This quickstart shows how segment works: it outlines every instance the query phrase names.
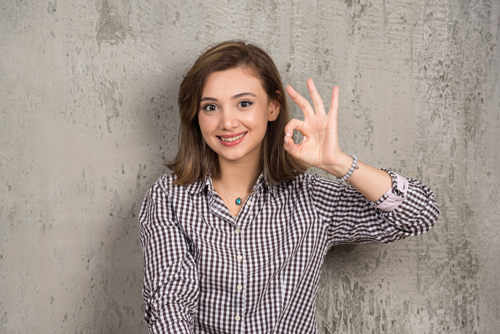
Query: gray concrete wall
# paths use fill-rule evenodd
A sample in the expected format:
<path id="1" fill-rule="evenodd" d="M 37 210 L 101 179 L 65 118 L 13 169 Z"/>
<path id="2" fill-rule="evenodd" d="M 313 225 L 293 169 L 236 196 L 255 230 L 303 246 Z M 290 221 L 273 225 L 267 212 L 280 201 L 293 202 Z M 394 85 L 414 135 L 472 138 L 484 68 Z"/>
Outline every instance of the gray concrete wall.
<path id="1" fill-rule="evenodd" d="M 176 96 L 182 76 L 202 50 L 215 42 L 240 37 L 263 46 L 273 56 L 286 82 L 306 94 L 305 79 L 313 77 L 326 100 L 334 84 L 341 86 L 340 136 L 344 151 L 357 154 L 362 161 L 420 179 L 433 188 L 443 213 L 431 233 L 391 245 L 366 245 L 334 248 L 325 259 L 317 305 L 319 333 L 497 333 L 500 326 L 500 232 L 499 205 L 500 133 L 500 3 L 496 0 L 344 0 L 273 1 L 257 0 L 193 1 L 137 0 L 47 1 L 1 0 L 0 11 L 0 333 L 146 333 L 141 293 L 142 279 L 142 254 L 136 217 L 147 188 L 167 170 L 161 165 L 176 153 L 178 122 Z M 294 115 L 300 118 L 300 109 L 293 108 Z"/>

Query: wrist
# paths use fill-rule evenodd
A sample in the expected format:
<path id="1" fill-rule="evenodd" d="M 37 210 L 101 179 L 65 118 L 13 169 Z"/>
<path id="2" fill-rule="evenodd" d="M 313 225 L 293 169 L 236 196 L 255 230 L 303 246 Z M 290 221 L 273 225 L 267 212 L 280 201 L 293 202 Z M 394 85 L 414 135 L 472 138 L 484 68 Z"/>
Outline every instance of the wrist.
<path id="1" fill-rule="evenodd" d="M 353 158 L 350 156 L 342 152 L 340 156 L 339 157 L 335 159 L 335 163 L 330 164 L 326 166 L 325 171 L 330 174 L 338 178 L 341 178 L 346 175 L 349 171 L 353 162 Z"/>

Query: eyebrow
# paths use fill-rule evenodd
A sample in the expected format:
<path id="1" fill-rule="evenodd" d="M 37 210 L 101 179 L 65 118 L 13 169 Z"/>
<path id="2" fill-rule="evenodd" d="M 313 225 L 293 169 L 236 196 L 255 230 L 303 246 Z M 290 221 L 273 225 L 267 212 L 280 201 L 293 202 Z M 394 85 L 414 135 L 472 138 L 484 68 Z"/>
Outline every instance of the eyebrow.
<path id="1" fill-rule="evenodd" d="M 245 92 L 233 96 L 231 99 L 235 99 L 240 98 L 246 96 L 251 96 L 256 97 L 256 95 L 250 92 Z M 209 101 L 215 101 L 213 102 L 219 101 L 215 98 L 209 97 L 203 97 L 200 101 L 200 102 Z"/>

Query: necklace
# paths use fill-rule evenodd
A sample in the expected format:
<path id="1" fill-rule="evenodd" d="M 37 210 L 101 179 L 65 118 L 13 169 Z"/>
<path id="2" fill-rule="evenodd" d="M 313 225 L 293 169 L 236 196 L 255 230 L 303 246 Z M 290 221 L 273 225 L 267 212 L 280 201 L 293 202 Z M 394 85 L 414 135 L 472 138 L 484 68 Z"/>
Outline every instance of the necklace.
<path id="1" fill-rule="evenodd" d="M 228 209 L 232 217 L 236 220 L 238 215 L 234 215 L 234 214 L 231 210 L 229 206 L 227 206 Z M 226 201 L 228 201 L 227 197 L 227 193 L 225 196 L 226 197 Z"/>
<path id="2" fill-rule="evenodd" d="M 234 215 L 234 214 L 231 210 L 229 206 L 230 205 L 226 205 L 227 208 L 230 214 L 234 219 L 235 220 L 237 219 L 238 215 L 239 214 Z M 229 200 L 228 199 L 227 194 L 224 194 L 225 199 L 228 204 L 229 204 Z"/>
<path id="3" fill-rule="evenodd" d="M 241 197 L 238 197 L 232 194 L 225 190 L 225 189 L 220 183 L 218 179 L 216 179 L 217 182 L 222 189 L 225 193 L 230 195 L 236 198 L 235 203 L 235 204 L 240 205 L 241 205 L 243 201 L 242 201 Z M 244 199 L 249 196 L 250 195 L 248 195 L 244 197 Z"/>

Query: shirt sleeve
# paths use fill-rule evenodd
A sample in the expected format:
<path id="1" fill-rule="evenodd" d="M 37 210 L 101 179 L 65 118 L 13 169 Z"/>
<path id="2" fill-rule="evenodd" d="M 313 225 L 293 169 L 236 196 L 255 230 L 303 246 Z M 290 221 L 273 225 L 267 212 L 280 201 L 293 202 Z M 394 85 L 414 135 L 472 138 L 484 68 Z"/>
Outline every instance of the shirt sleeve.
<path id="1" fill-rule="evenodd" d="M 387 211 L 388 212 L 393 210 L 399 206 L 403 202 L 407 195 L 408 189 L 408 180 L 401 176 L 396 173 L 386 170 L 385 171 L 391 176 L 392 182 L 392 186 L 377 202 L 373 203 L 375 207 L 383 211 Z"/>
<path id="2" fill-rule="evenodd" d="M 321 219 L 326 223 L 329 243 L 329 247 L 340 244 L 361 243 L 371 243 L 375 242 L 390 243 L 411 236 L 419 235 L 428 231 L 435 223 L 439 215 L 439 209 L 435 200 L 432 190 L 418 181 L 410 178 L 398 181 L 398 177 L 402 177 L 390 171 L 385 170 L 390 174 L 393 181 L 393 187 L 381 199 L 374 203 L 366 198 L 354 188 L 348 185 L 344 185 L 332 180 L 328 180 L 316 175 L 311 175 L 310 187 L 312 202 Z M 389 201 L 384 208 L 384 202 Z"/>
<path id="3" fill-rule="evenodd" d="M 177 222 L 172 203 L 169 199 L 166 191 L 159 180 L 147 193 L 139 215 L 141 241 L 144 255 L 144 278 L 143 295 L 146 304 L 145 319 L 149 327 L 149 333 L 169 333 L 182 334 L 193 333 L 195 317 L 197 313 L 199 292 L 197 267 L 190 247 L 190 243 L 182 229 Z"/>

